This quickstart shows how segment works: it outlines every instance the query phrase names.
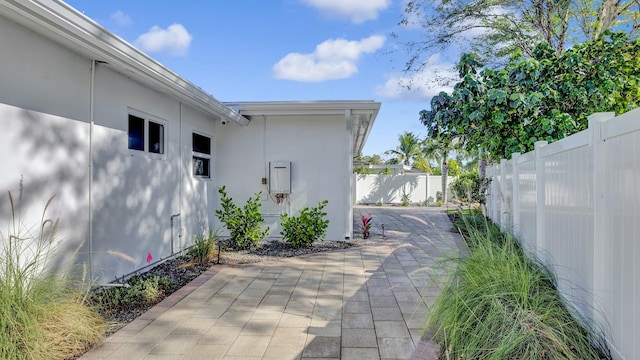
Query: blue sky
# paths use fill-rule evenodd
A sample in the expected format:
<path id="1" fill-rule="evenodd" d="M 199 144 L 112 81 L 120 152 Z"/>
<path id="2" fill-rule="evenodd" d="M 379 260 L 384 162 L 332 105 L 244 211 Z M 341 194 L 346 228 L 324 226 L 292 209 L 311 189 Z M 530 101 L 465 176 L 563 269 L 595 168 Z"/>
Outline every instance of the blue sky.
<path id="1" fill-rule="evenodd" d="M 396 24 L 400 21 L 405 0 L 244 0 L 222 1 L 113 0 L 106 1 L 84 0 L 67 0 L 66 2 L 123 39 L 135 45 L 161 63 L 222 101 L 359 100 L 374 100 L 382 102 L 382 107 L 363 152 L 364 155 L 380 154 L 397 146 L 399 133 L 410 130 L 423 138 L 425 130 L 418 120 L 418 111 L 428 108 L 431 97 L 441 91 L 451 89 L 433 83 L 435 71 L 446 74 L 457 57 L 434 55 L 429 58 L 429 65 L 422 74 L 405 74 L 403 70 L 407 57 L 399 40 L 390 37 L 390 32 L 399 32 L 401 40 L 422 35 L 419 29 L 401 28 Z M 398 84 L 403 80 L 413 80 L 414 85 L 410 91 Z"/>

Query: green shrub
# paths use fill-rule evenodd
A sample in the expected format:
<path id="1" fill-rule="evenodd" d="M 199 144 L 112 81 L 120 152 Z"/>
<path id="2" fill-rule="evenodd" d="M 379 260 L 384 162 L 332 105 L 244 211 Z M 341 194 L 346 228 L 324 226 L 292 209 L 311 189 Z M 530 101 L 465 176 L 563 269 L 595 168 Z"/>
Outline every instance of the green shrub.
<path id="1" fill-rule="evenodd" d="M 145 277 L 138 275 L 134 275 L 126 282 L 126 286 L 118 287 L 112 287 L 104 289 L 94 297 L 94 301 L 100 306 L 106 309 L 121 309 L 136 308 L 155 304 L 164 297 L 164 293 L 172 284 L 172 280 L 164 276 L 161 277 L 156 275 Z"/>
<path id="2" fill-rule="evenodd" d="M 315 240 L 320 240 L 325 236 L 329 221 L 322 219 L 327 215 L 323 210 L 329 201 L 325 200 L 319 203 L 317 207 L 310 208 L 306 207 L 301 210 L 298 216 L 292 216 L 285 214 L 281 214 L 281 224 L 282 228 L 281 233 L 284 237 L 284 241 L 292 246 L 297 248 L 305 246 L 310 246 Z"/>
<path id="3" fill-rule="evenodd" d="M 542 265 L 527 258 L 513 238 L 503 233 L 496 239 L 496 227 L 485 226 L 486 231 L 469 230 L 470 256 L 454 260 L 458 265 L 430 311 L 427 328 L 434 331 L 434 339 L 442 344 L 443 358 L 463 359 L 599 359 L 608 357 L 604 342 L 594 342 L 595 334 L 582 326 L 583 322 L 573 317 L 557 291 L 554 278 Z"/>
<path id="4" fill-rule="evenodd" d="M 457 198 L 462 201 L 477 203 L 484 203 L 485 194 L 482 193 L 483 189 L 486 190 L 490 179 L 485 179 L 483 185 L 483 180 L 480 179 L 477 170 L 463 173 L 451 184 L 451 189 Z"/>
<path id="5" fill-rule="evenodd" d="M 225 225 L 230 232 L 230 238 L 231 246 L 238 249 L 248 249 L 255 246 L 268 234 L 269 228 L 262 230 L 261 228 L 263 220 L 260 210 L 260 192 L 249 198 L 246 204 L 241 208 L 235 205 L 230 197 L 228 197 L 224 185 L 217 190 L 221 196 L 221 203 L 222 209 L 216 210 L 215 212 L 217 216 Z"/>
<path id="6" fill-rule="evenodd" d="M 9 229 L 7 233 L 0 232 L 0 337 L 0 359 L 66 359 L 81 354 L 86 348 L 100 340 L 104 333 L 104 320 L 90 308 L 85 300 L 88 291 L 68 273 L 52 271 L 48 267 L 48 263 L 56 250 L 55 245 L 58 241 L 56 232 L 57 220 L 48 219 L 46 213 L 52 199 L 46 204 L 39 224 L 33 227 L 26 226 L 23 222 L 24 217 L 20 210 L 20 200 L 16 205 L 9 193 L 11 215 L 9 219 Z"/>
<path id="7" fill-rule="evenodd" d="M 215 258 L 217 254 L 218 250 L 217 244 L 219 239 L 217 235 L 210 230 L 206 235 L 199 235 L 194 238 L 194 243 L 187 251 L 187 255 L 191 261 L 197 263 L 201 265 L 205 265 Z"/>
<path id="8" fill-rule="evenodd" d="M 410 205 L 410 198 L 409 194 L 406 194 L 406 193 L 402 195 L 401 200 L 401 206 L 406 207 Z"/>

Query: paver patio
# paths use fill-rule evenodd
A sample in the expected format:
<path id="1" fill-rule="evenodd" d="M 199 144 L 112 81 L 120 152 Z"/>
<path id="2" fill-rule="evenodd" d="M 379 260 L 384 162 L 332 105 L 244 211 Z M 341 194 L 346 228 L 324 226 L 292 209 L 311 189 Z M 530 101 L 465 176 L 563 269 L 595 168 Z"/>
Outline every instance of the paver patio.
<path id="1" fill-rule="evenodd" d="M 447 272 L 440 260 L 457 254 L 462 245 L 459 235 L 449 232 L 451 225 L 442 209 L 422 207 L 354 207 L 354 230 L 359 228 L 361 214 L 373 216 L 372 238 L 380 239 L 378 244 L 287 259 L 269 264 L 255 264 L 236 266 L 214 266 L 199 278 L 111 336 L 81 358 L 85 360 L 100 359 L 152 360 L 241 359 L 435 359 L 436 346 L 421 339 L 426 311 L 440 291 Z M 383 223 L 385 239 L 381 239 Z"/>

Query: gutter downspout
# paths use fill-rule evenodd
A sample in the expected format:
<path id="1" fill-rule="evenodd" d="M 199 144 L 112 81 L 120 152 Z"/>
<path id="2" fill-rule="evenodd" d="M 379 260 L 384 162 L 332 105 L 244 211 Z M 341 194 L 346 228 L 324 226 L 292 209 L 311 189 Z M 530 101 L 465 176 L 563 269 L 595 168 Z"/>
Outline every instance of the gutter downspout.
<path id="1" fill-rule="evenodd" d="M 88 214 L 88 219 L 89 223 L 88 225 L 89 257 L 89 280 L 93 282 L 93 138 L 94 116 L 94 96 L 96 60 L 94 58 L 91 62 L 90 89 L 89 118 L 89 173 Z"/>
<path id="2" fill-rule="evenodd" d="M 346 154 L 347 167 L 346 185 L 347 196 L 345 196 L 346 202 L 345 204 L 347 212 L 345 240 L 349 240 L 353 238 L 353 207 L 352 203 L 353 193 L 353 157 L 354 153 L 353 146 L 354 141 L 353 138 L 353 117 L 351 108 L 350 109 L 345 110 L 345 116 L 347 133 L 346 146 L 347 148 L 345 152 Z"/>

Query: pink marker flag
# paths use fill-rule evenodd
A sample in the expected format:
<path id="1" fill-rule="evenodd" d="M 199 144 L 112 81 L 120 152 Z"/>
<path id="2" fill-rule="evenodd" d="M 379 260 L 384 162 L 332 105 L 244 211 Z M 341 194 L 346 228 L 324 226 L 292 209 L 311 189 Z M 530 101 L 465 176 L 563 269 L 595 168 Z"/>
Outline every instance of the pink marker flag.
<path id="1" fill-rule="evenodd" d="M 149 263 L 153 260 L 153 258 L 150 252 L 149 251 L 146 258 L 146 262 Z"/>

